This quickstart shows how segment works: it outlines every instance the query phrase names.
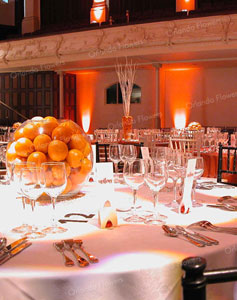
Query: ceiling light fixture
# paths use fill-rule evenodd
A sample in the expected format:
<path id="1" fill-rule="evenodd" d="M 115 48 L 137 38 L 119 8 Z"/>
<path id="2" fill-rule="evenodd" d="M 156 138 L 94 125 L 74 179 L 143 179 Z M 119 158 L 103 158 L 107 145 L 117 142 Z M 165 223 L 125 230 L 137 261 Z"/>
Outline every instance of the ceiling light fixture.
<path id="1" fill-rule="evenodd" d="M 101 25 L 102 22 L 106 22 L 108 17 L 108 7 L 106 1 L 107 0 L 93 0 L 93 5 L 90 12 L 90 23 L 98 23 Z"/>

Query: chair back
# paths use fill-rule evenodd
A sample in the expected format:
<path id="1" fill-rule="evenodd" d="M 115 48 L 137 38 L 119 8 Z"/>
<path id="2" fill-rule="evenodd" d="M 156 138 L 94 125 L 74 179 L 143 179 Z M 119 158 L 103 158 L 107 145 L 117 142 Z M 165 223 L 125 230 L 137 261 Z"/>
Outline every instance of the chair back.
<path id="1" fill-rule="evenodd" d="M 222 183 L 237 185 L 237 159 L 236 157 L 237 147 L 225 146 L 219 143 L 218 161 L 217 182 Z"/>
<path id="2" fill-rule="evenodd" d="M 229 268 L 214 270 L 205 270 L 206 266 L 206 260 L 201 257 L 188 257 L 182 261 L 182 269 L 186 272 L 182 278 L 183 296 L 183 300 L 191 300 L 189 299 L 198 300 L 206 300 L 206 286 L 209 284 L 214 284 L 235 281 L 237 281 L 237 268 Z"/>
<path id="3" fill-rule="evenodd" d="M 169 143 L 170 148 L 174 150 L 178 150 L 184 153 L 190 153 L 196 156 L 200 156 L 201 140 L 199 139 L 188 139 L 184 138 L 170 137 L 170 145 Z"/>
<path id="4" fill-rule="evenodd" d="M 96 147 L 96 163 L 103 162 L 107 162 L 111 161 L 109 159 L 109 144 L 104 144 L 97 142 L 95 143 Z"/>

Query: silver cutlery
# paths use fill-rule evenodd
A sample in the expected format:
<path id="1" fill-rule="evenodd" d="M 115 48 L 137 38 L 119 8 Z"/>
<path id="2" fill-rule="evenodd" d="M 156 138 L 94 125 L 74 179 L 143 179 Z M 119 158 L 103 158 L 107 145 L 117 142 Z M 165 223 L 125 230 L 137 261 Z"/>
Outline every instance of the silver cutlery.
<path id="1" fill-rule="evenodd" d="M 70 214 L 66 214 L 64 217 L 79 216 L 81 216 L 85 218 L 92 218 L 96 215 L 94 214 L 89 214 L 89 215 L 81 213 L 68 213 Z"/>
<path id="2" fill-rule="evenodd" d="M 0 240 L 0 251 L 6 247 L 7 239 L 5 237 L 1 237 Z"/>
<path id="3" fill-rule="evenodd" d="M 83 243 L 83 241 L 81 240 L 74 240 L 74 246 L 81 250 L 84 253 L 91 263 L 98 263 L 99 261 L 99 259 L 93 255 L 87 252 L 82 245 Z"/>
<path id="4" fill-rule="evenodd" d="M 168 236 L 173 237 L 177 237 L 177 239 L 180 235 L 180 234 L 187 240 L 191 243 L 198 247 L 203 247 L 205 246 L 204 243 L 201 243 L 196 240 L 192 238 L 187 234 L 179 232 L 174 228 L 171 227 L 166 225 L 162 225 L 162 228 Z"/>
<path id="5" fill-rule="evenodd" d="M 209 245 L 210 244 L 204 241 L 199 239 L 200 238 L 195 237 L 191 234 L 186 231 L 183 227 L 179 226 L 175 226 L 175 228 L 178 234 L 180 234 L 187 238 L 187 237 L 190 238 L 204 246 L 205 246 Z"/>
<path id="6" fill-rule="evenodd" d="M 187 228 L 194 227 L 200 227 L 209 230 L 217 232 L 221 232 L 226 233 L 237 235 L 237 227 L 222 227 L 213 225 L 211 222 L 203 220 L 204 221 L 198 221 L 200 222 L 193 223 L 187 226 Z"/>
<path id="7" fill-rule="evenodd" d="M 6 246 L 7 240 L 6 238 L 3 238 L 2 243 L 2 247 L 0 253 L 0 258 L 5 255 L 5 254 L 10 252 L 12 250 L 24 243 L 26 242 L 27 238 L 28 237 L 23 237 L 25 238 L 22 238 L 13 242 L 10 244 Z"/>
<path id="8" fill-rule="evenodd" d="M 74 222 L 77 223 L 75 222 L 81 223 L 85 223 L 89 222 L 86 220 L 75 220 L 65 219 L 61 219 L 57 221 L 63 224 L 69 222 Z"/>
<path id="9" fill-rule="evenodd" d="M 186 229 L 187 232 L 195 236 L 208 242 L 209 242 L 214 245 L 218 245 L 219 243 L 219 241 L 210 237 L 199 233 L 195 231 L 189 230 L 191 229 Z"/>
<path id="10" fill-rule="evenodd" d="M 192 237 L 205 243 L 205 245 L 209 246 L 214 245 L 218 245 L 219 243 L 218 241 L 207 236 L 200 234 L 189 229 L 186 229 L 180 226 L 176 226 L 176 228 L 177 230 L 184 231 Z"/>
<path id="11" fill-rule="evenodd" d="M 237 207 L 236 205 L 232 205 L 224 202 L 223 203 L 217 204 L 210 204 L 206 205 L 207 207 L 218 208 L 223 208 L 230 211 L 237 211 Z"/>
<path id="12" fill-rule="evenodd" d="M 77 260 L 78 263 L 80 267 L 85 267 L 89 265 L 89 262 L 85 259 L 79 255 L 77 253 L 74 249 L 74 243 L 73 239 L 68 239 L 70 240 L 64 240 L 63 242 L 64 244 L 66 249 L 70 250 Z"/>
<path id="13" fill-rule="evenodd" d="M 74 266 L 74 264 L 73 260 L 71 260 L 67 255 L 66 256 L 64 252 L 65 250 L 64 243 L 62 242 L 57 242 L 53 244 L 56 250 L 62 254 L 64 261 L 65 266 L 69 267 Z"/>
<path id="14" fill-rule="evenodd" d="M 32 245 L 33 244 L 29 242 L 25 242 L 17 246 L 13 249 L 3 255 L 0 259 L 0 265 L 4 264 L 6 262 L 13 257 L 21 252 L 25 249 Z"/>

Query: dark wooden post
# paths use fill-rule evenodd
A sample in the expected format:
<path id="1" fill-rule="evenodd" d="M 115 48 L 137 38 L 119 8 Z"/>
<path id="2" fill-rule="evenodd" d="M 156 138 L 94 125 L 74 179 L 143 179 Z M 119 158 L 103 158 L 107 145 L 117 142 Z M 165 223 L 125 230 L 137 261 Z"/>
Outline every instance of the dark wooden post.
<path id="1" fill-rule="evenodd" d="M 203 272 L 206 266 L 206 261 L 204 258 L 198 257 L 188 257 L 182 261 L 182 268 L 185 272 L 185 273 L 182 279 L 183 293 L 183 300 L 206 300 L 206 280 L 203 274 Z"/>

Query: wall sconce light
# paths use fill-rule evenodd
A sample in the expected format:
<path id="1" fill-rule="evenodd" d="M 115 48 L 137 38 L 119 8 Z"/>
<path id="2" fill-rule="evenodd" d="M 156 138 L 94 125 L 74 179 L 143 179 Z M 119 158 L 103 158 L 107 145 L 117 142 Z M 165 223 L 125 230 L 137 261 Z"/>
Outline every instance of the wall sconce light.
<path id="1" fill-rule="evenodd" d="M 90 23 L 98 23 L 101 25 L 102 22 L 106 22 L 108 17 L 108 7 L 106 1 L 107 0 L 93 0 L 93 5 L 90 12 Z"/>
<path id="2" fill-rule="evenodd" d="M 188 14 L 190 10 L 195 10 L 196 8 L 196 1 L 194 0 L 176 0 L 176 12 L 184 11 L 188 12 L 186 13 Z"/>

